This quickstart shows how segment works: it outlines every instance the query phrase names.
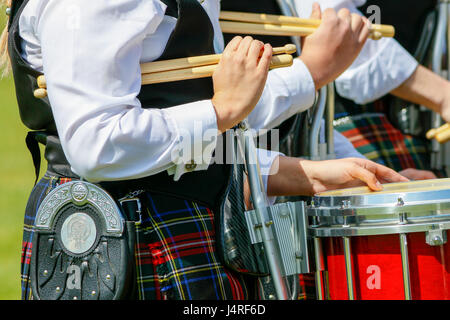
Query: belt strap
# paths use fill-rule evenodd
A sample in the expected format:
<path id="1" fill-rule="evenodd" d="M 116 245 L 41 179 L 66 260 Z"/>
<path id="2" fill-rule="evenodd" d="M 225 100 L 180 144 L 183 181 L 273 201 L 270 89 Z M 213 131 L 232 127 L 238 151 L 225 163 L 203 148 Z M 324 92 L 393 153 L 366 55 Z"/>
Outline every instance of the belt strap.
<path id="1" fill-rule="evenodd" d="M 31 154 L 35 171 L 35 184 L 34 182 L 35 186 L 37 182 L 39 177 L 41 161 L 41 154 L 39 146 L 39 142 L 45 144 L 45 134 L 42 132 L 28 132 L 28 133 L 25 140 L 26 142 L 27 147 Z"/>

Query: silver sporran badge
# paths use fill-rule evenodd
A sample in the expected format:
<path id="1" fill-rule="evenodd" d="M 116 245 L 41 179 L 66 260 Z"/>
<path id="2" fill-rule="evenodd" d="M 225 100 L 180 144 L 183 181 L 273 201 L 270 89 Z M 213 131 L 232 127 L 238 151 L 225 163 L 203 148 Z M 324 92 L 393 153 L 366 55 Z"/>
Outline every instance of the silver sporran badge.
<path id="1" fill-rule="evenodd" d="M 96 211 L 105 222 L 106 232 L 111 235 L 115 235 L 120 236 L 123 231 L 123 217 L 117 205 L 112 197 L 105 191 L 98 186 L 87 182 L 75 181 L 66 183 L 60 185 L 51 191 L 45 198 L 39 207 L 36 219 L 36 228 L 39 230 L 49 230 L 54 227 L 55 219 L 64 207 L 71 203 L 78 207 L 88 204 Z M 80 218 L 78 221 L 91 221 L 89 224 L 95 231 L 95 225 L 91 218 L 86 215 L 85 220 Z M 79 212 L 84 210 L 80 208 Z M 74 217 L 80 217 L 80 214 Z"/>
<path id="2" fill-rule="evenodd" d="M 73 253 L 77 254 L 81 254 L 88 251 L 92 247 L 96 240 L 97 232 L 94 220 L 88 215 L 84 213 L 79 212 L 70 215 L 64 222 L 61 229 L 61 240 L 66 249 Z"/>
<path id="3" fill-rule="evenodd" d="M 72 197 L 75 202 L 82 202 L 87 199 L 88 193 L 88 189 L 84 183 L 80 182 L 73 184 L 71 191 Z"/>

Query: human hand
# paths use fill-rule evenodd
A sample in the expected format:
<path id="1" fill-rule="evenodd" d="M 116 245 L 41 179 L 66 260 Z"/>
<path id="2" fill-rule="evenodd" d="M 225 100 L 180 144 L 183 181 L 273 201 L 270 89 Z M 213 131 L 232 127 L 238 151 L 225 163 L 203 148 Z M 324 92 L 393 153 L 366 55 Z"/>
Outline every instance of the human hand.
<path id="1" fill-rule="evenodd" d="M 401 175 L 411 180 L 420 180 L 437 179 L 437 176 L 431 171 L 424 170 L 420 170 L 413 168 L 409 168 L 399 172 Z"/>
<path id="2" fill-rule="evenodd" d="M 382 191 L 382 183 L 405 182 L 410 180 L 391 169 L 366 159 L 354 158 L 345 158 L 345 159 L 318 161 L 303 161 L 302 166 L 311 184 L 313 194 L 331 190 L 354 187 L 364 185 L 366 185 L 374 191 Z"/>
<path id="3" fill-rule="evenodd" d="M 255 40 L 250 36 L 243 38 L 238 36 L 232 39 L 223 52 L 222 57 L 213 75 L 214 94 L 212 101 L 216 112 L 218 128 L 221 132 L 224 132 L 246 118 L 256 105 L 259 100 L 264 88 L 268 73 L 272 55 L 272 47 L 268 44 L 265 45 L 260 41 Z"/>
<path id="4" fill-rule="evenodd" d="M 299 58 L 303 61 L 308 68 L 314 81 L 317 90 L 335 79 L 349 67 L 359 54 L 369 35 L 369 29 L 370 23 L 368 19 L 357 14 L 351 14 L 349 10 L 344 8 L 337 12 L 332 9 L 327 9 L 322 13 L 318 3 L 314 3 L 311 19 L 323 19 L 320 27 L 312 34 L 305 38 L 302 47 L 302 52 Z"/>
<path id="5" fill-rule="evenodd" d="M 450 123 L 450 81 L 447 81 L 447 83 L 446 88 L 443 88 L 444 97 L 443 98 L 440 104 L 440 105 L 439 109 L 442 117 L 445 121 L 446 123 Z"/>

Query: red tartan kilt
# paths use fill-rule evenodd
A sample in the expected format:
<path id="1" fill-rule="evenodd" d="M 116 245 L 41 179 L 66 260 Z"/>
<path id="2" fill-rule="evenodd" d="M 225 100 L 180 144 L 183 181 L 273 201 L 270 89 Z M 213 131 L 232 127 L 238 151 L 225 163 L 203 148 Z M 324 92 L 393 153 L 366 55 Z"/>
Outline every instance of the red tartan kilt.
<path id="1" fill-rule="evenodd" d="M 136 254 L 138 294 L 139 299 L 177 299 L 246 300 L 258 298 L 258 278 L 237 273 L 224 267 L 216 252 L 215 237 L 214 215 L 211 210 L 196 203 L 171 196 L 145 192 L 139 196 L 141 201 L 143 214 L 141 223 L 137 225 L 136 238 Z M 25 215 L 23 239 L 21 268 L 22 282 L 22 299 L 31 299 L 30 276 L 30 262 L 35 215 L 40 204 L 48 193 L 59 185 L 70 181 L 70 179 L 52 176 L 46 174 L 38 183 L 33 190 L 28 202 Z M 314 297 L 314 281 L 307 277 L 300 276 L 301 293 L 298 298 Z"/>
<path id="2" fill-rule="evenodd" d="M 335 120 L 335 129 L 347 137 L 356 149 L 367 158 L 378 163 L 385 165 L 397 171 L 409 168 L 414 168 L 424 170 L 430 170 L 430 163 L 428 146 L 428 142 L 424 139 L 406 135 L 392 125 L 385 114 L 381 113 L 365 113 L 356 115 L 349 116 Z"/>

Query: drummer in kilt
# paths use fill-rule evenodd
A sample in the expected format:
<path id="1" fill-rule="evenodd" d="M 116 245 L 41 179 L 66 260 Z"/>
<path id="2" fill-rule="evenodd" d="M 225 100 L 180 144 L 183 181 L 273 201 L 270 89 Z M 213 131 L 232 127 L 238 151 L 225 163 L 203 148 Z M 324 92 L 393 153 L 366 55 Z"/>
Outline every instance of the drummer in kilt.
<path id="1" fill-rule="evenodd" d="M 226 192 L 233 164 L 211 163 L 210 159 L 225 151 L 215 145 L 221 135 L 247 117 L 252 127 L 258 128 L 282 122 L 293 113 L 309 108 L 317 89 L 332 80 L 354 60 L 368 36 L 368 29 L 361 20 L 352 21 L 360 27 L 352 29 L 348 16 L 329 11 L 317 33 L 310 38 L 310 48 L 292 67 L 268 72 L 272 51 L 271 46 L 247 37 L 237 37 L 226 46 L 214 77 L 141 86 L 140 65 L 144 62 L 210 54 L 224 49 L 218 21 L 220 7 L 218 0 L 154 0 L 150 1 L 128 0 L 106 1 L 13 0 L 9 5 L 8 48 L 22 121 L 31 130 L 26 140 L 38 174 L 40 165 L 39 143 L 44 144 L 48 170 L 32 190 L 26 209 L 22 256 L 22 298 L 80 298 L 69 290 L 81 290 L 82 298 L 94 299 L 125 286 L 131 289 L 121 298 L 142 299 L 256 299 L 256 277 L 235 272 L 223 264 L 217 252 L 215 230 L 215 215 Z M 132 283 L 121 283 L 122 275 L 94 273 L 93 267 L 112 257 L 104 255 L 99 258 L 101 242 L 98 249 L 75 255 L 53 238 L 37 247 L 36 214 L 50 192 L 72 181 L 88 181 L 105 190 L 118 203 L 125 199 L 136 199 L 140 206 L 134 210 L 121 212 L 129 225 L 127 242 L 134 251 L 129 259 L 134 266 Z M 407 180 L 390 169 L 367 160 L 349 159 L 319 162 L 300 160 L 269 151 L 265 179 L 268 196 L 303 194 L 308 196 L 321 191 L 366 184 L 373 190 L 381 190 L 381 183 Z M 30 262 L 37 271 L 41 266 L 32 264 L 41 255 L 45 258 L 66 257 L 58 260 L 58 268 L 46 269 L 30 277 Z M 36 97 L 32 94 L 37 87 L 37 76 L 46 75 L 48 97 Z M 82 286 L 65 278 L 74 264 L 84 271 Z M 306 83 L 296 75 L 306 67 L 312 71 L 310 81 Z M 213 130 L 216 134 L 206 142 L 196 133 L 199 128 L 204 131 Z M 86 296 L 83 286 L 104 283 L 105 291 L 90 290 Z M 70 229 L 79 239 L 84 233 L 80 223 Z M 48 285 L 63 276 L 63 284 L 71 288 Z M 340 61 L 324 71 L 326 64 L 338 56 Z M 330 45 L 336 50 L 330 54 L 324 47 Z M 186 146 L 186 136 L 193 138 Z M 183 158 L 191 150 L 191 158 Z M 262 92 L 271 92 L 261 99 Z"/>

